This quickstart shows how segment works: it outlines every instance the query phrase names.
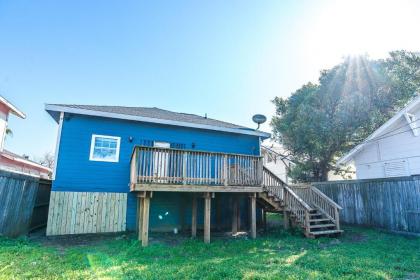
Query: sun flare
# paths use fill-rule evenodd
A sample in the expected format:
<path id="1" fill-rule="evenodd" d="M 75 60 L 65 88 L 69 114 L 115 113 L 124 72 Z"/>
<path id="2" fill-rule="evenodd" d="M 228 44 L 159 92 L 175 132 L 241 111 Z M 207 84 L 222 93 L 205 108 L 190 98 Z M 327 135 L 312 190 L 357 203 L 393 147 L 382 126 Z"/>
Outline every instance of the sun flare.
<path id="1" fill-rule="evenodd" d="M 337 1 L 329 5 L 321 5 L 318 7 L 319 11 L 315 17 L 312 27 L 308 29 L 308 44 L 311 44 L 312 50 L 310 55 L 316 56 L 316 61 L 323 61 L 333 65 L 341 57 L 349 55 L 354 55 L 367 54 L 373 58 L 385 57 L 391 50 L 407 48 L 406 46 L 420 46 L 420 37 L 414 35 L 408 40 L 404 30 L 408 27 L 412 27 L 416 25 L 416 19 L 420 12 L 420 2 L 416 1 L 357 1 Z"/>

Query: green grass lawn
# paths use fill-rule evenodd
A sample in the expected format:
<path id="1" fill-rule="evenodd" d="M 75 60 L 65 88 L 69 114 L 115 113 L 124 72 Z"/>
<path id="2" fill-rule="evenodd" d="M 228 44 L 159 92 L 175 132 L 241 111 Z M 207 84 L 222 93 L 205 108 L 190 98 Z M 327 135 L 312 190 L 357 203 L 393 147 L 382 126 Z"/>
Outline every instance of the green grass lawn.
<path id="1" fill-rule="evenodd" d="M 70 246 L 61 246 L 55 243 L 48 243 L 26 239 L 14 239 L 0 238 L 0 279 L 26 279 L 30 278 L 51 279 L 223 279 L 334 279 L 338 278 L 349 279 L 420 279 L 420 238 L 410 238 L 384 233 L 379 231 L 356 228 L 345 228 L 345 234 L 339 238 L 305 239 L 298 233 L 292 233 L 281 230 L 260 235 L 257 240 L 217 238 L 210 244 L 205 244 L 200 240 L 185 240 L 176 245 L 172 245 L 153 242 L 151 246 L 143 249 L 133 235 L 125 239 L 110 237 L 102 241 L 84 245 Z"/>

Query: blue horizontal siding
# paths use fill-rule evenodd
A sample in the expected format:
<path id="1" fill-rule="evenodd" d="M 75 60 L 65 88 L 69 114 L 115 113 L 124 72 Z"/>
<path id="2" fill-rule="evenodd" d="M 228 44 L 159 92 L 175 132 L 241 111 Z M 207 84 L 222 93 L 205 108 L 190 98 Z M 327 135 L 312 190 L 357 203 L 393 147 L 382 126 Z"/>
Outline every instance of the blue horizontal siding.
<path id="1" fill-rule="evenodd" d="M 245 135 L 198 129 L 171 126 L 105 118 L 66 114 L 63 122 L 55 180 L 52 187 L 52 191 L 71 191 L 114 192 L 129 193 L 129 167 L 131 155 L 135 145 L 142 144 L 146 141 L 161 141 L 185 145 L 185 149 L 254 155 L 259 155 L 259 140 L 258 136 Z M 121 137 L 119 163 L 106 162 L 90 161 L 89 157 L 92 134 L 97 134 Z M 132 194 L 128 196 L 127 223 L 128 229 L 135 229 L 136 203 L 136 197 Z M 173 212 L 180 207 L 176 199 L 172 199 L 172 205 L 163 205 L 166 197 L 162 196 L 162 203 L 156 202 L 156 205 L 162 204 L 162 208 L 169 209 Z M 158 225 L 163 221 L 153 220 L 151 226 Z M 174 223 L 179 222 L 172 216 Z M 129 142 L 130 137 L 134 140 Z"/>

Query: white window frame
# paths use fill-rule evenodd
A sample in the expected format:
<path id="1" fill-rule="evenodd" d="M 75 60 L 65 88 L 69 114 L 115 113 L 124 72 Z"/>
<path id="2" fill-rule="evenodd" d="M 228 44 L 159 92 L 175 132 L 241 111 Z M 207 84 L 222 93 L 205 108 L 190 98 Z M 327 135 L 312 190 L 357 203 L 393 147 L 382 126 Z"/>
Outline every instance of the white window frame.
<path id="1" fill-rule="evenodd" d="M 110 162 L 119 162 L 120 147 L 121 137 L 105 135 L 92 134 L 91 141 L 90 153 L 89 160 L 91 161 Z M 95 158 L 93 153 L 94 153 L 95 144 L 95 140 L 97 137 L 104 138 L 112 139 L 117 141 L 116 150 L 116 159 L 111 159 Z"/>

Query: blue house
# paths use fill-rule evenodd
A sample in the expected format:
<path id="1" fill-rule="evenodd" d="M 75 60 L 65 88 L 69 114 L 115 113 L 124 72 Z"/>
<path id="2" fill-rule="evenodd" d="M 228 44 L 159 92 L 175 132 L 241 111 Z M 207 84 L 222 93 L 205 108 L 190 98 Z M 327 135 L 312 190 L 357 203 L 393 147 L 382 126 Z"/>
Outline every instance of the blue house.
<path id="1" fill-rule="evenodd" d="M 203 230 L 205 242 L 210 242 L 210 230 L 230 230 L 234 233 L 241 229 L 249 231 L 255 239 L 257 224 L 263 221 L 263 210 L 284 211 L 286 192 L 293 192 L 283 182 L 263 167 L 260 151 L 261 140 L 271 137 L 268 133 L 196 115 L 172 112 L 156 108 L 47 104 L 45 109 L 58 124 L 57 148 L 47 230 L 47 235 L 137 231 L 144 246 L 148 243 L 149 231 L 168 231 L 176 233 L 180 231 L 191 231 L 192 236 L 197 236 L 197 230 Z M 296 209 L 297 214 L 291 216 L 301 218 L 303 212 L 297 208 L 295 201 L 291 201 Z"/>

